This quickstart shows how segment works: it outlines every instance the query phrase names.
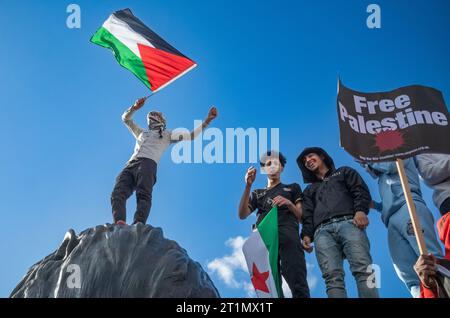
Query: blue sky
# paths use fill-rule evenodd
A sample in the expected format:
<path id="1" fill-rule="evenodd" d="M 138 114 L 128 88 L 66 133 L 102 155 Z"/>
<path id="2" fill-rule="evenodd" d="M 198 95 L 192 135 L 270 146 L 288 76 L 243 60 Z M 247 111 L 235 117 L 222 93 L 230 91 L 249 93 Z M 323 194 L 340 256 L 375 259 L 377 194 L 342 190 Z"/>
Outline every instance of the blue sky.
<path id="1" fill-rule="evenodd" d="M 294 159 L 305 146 L 322 146 L 333 156 L 337 165 L 349 165 L 358 169 L 369 185 L 374 198 L 379 199 L 376 185 L 339 146 L 338 124 L 335 106 L 336 78 L 339 73 L 347 86 L 360 91 L 383 91 L 411 84 L 422 84 L 440 89 L 448 100 L 450 93 L 450 25 L 448 1 L 266 1 L 170 1 L 73 1 L 81 6 L 81 29 L 67 29 L 66 24 L 68 1 L 0 1 L 1 50 L 0 121 L 0 186 L 2 229 L 0 233 L 0 297 L 7 297 L 31 265 L 56 249 L 68 228 L 78 231 L 111 221 L 109 197 L 116 177 L 132 153 L 134 140 L 120 120 L 122 112 L 137 98 L 148 94 L 146 88 L 129 72 L 119 66 L 109 51 L 89 43 L 89 38 L 113 11 L 128 7 L 142 20 L 178 49 L 199 63 L 196 69 L 151 98 L 135 119 L 144 126 L 146 111 L 156 108 L 164 112 L 170 127 L 192 127 L 194 119 L 203 119 L 212 103 L 219 108 L 219 117 L 213 126 L 222 129 L 230 127 L 280 128 L 280 149 L 289 159 L 282 180 L 303 184 Z M 166 237 L 176 240 L 204 268 L 215 259 L 232 271 L 235 287 L 224 282 L 216 271 L 210 274 L 223 297 L 245 297 L 246 274 L 239 269 L 239 257 L 225 241 L 239 245 L 239 237 L 248 237 L 254 217 L 241 222 L 237 217 L 237 205 L 244 186 L 243 177 L 249 164 L 173 164 L 168 150 L 160 162 L 149 224 L 163 228 Z M 381 297 L 409 297 L 409 293 L 395 275 L 387 248 L 386 230 L 376 212 L 371 212 L 368 232 L 373 259 L 381 268 Z M 314 284 L 313 297 L 325 297 L 325 288 L 313 253 L 307 259 Z M 382 29 L 371 30 L 366 27 L 366 6 L 375 2 L 381 6 Z M 356 287 L 348 270 L 346 279 L 350 296 L 356 296 Z M 438 215 L 431 201 L 431 191 L 424 186 L 423 191 L 429 207 Z M 264 176 L 258 175 L 255 186 L 265 187 Z M 133 196 L 128 205 L 129 220 L 135 206 Z"/>

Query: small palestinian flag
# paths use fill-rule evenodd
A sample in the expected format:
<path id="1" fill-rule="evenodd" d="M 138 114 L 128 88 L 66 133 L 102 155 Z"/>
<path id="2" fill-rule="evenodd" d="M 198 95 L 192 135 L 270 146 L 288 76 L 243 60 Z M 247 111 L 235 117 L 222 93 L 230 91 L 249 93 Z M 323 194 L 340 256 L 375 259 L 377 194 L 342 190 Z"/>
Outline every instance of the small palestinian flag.
<path id="1" fill-rule="evenodd" d="M 278 236 L 278 211 L 275 205 L 259 224 L 256 229 L 246 241 L 243 246 L 243 253 L 245 257 L 250 277 L 256 293 L 259 298 L 283 298 L 281 278 L 279 271 L 278 246 L 279 241 Z"/>
<path id="2" fill-rule="evenodd" d="M 136 76 L 154 93 L 161 89 L 188 72 L 196 66 L 195 62 L 186 57 L 149 28 L 136 17 L 132 13 L 129 9 L 124 9 L 113 13 L 104 23 L 100 29 L 92 36 L 91 42 L 112 50 L 119 64 L 129 70 Z"/>

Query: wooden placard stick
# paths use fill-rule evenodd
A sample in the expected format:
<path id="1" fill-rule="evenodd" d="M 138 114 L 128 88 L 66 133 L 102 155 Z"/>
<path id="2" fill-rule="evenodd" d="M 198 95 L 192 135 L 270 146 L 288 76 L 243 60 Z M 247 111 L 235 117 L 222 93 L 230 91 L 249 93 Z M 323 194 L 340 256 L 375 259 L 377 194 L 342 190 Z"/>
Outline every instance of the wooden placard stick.
<path id="1" fill-rule="evenodd" d="M 419 219 L 417 215 L 410 188 L 404 168 L 403 159 L 396 159 L 396 164 L 400 178 L 407 205 L 413 227 L 416 239 L 418 244 L 419 250 L 421 255 L 426 255 L 428 254 L 423 234 Z"/>

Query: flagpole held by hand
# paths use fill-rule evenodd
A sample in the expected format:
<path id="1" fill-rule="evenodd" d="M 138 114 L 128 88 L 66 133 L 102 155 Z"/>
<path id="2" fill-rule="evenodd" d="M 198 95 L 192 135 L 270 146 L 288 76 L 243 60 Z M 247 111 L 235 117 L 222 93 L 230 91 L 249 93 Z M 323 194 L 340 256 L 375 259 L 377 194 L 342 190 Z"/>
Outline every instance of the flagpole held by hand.
<path id="1" fill-rule="evenodd" d="M 428 254 L 423 234 L 419 219 L 417 215 L 415 207 L 407 177 L 404 168 L 403 160 L 397 157 L 396 163 L 401 182 L 406 201 L 411 220 L 419 249 L 421 255 L 428 255 Z"/>

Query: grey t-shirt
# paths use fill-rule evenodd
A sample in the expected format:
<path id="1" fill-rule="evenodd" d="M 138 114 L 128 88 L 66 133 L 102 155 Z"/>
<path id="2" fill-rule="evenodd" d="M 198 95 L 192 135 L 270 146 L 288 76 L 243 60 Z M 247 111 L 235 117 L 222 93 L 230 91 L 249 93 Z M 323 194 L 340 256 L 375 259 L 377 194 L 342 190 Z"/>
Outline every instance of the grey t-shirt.
<path id="1" fill-rule="evenodd" d="M 175 136 L 170 130 L 163 130 L 161 139 L 159 131 L 149 130 L 148 129 L 144 130 L 136 124 L 132 118 L 132 116 L 135 111 L 130 108 L 123 113 L 122 118 L 123 121 L 135 138 L 136 142 L 133 155 L 131 157 L 128 162 L 137 158 L 148 158 L 153 160 L 158 163 L 163 153 L 171 143 L 175 143 L 183 138 L 179 135 Z"/>

